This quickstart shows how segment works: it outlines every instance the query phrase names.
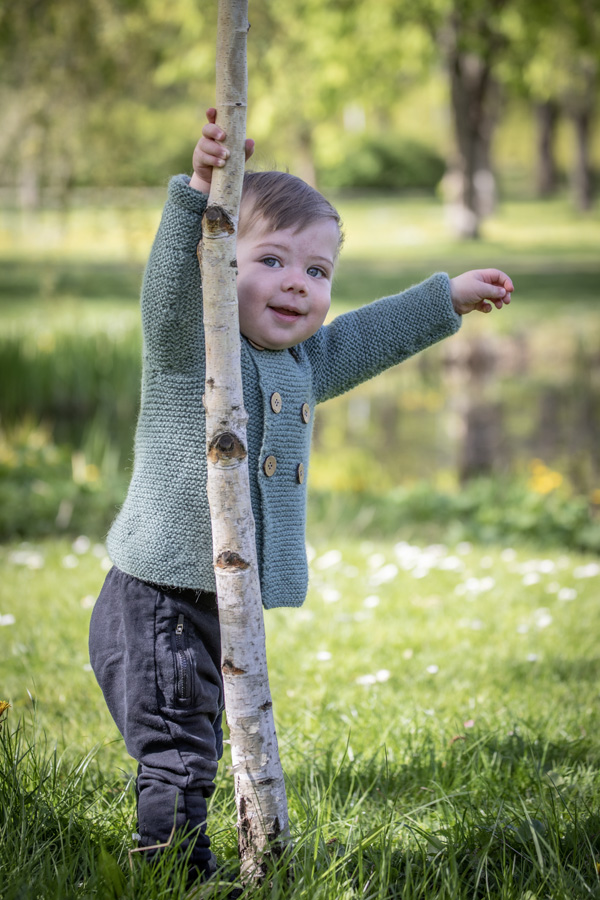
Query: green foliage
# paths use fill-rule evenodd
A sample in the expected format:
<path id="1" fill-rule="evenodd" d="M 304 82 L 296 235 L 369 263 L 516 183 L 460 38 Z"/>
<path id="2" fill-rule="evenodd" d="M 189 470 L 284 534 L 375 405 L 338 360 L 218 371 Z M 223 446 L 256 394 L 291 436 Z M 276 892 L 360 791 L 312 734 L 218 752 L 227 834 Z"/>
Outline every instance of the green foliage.
<path id="1" fill-rule="evenodd" d="M 65 531 L 69 533 L 90 533 L 100 538 L 105 534 L 120 505 L 126 489 L 127 475 L 121 468 L 119 454 L 111 440 L 109 423 L 95 420 L 86 430 L 82 449 L 75 450 L 68 444 L 55 445 L 47 430 L 26 421 L 7 432 L 0 432 L 0 541 L 17 536 L 25 538 L 46 536 Z"/>
<path id="2" fill-rule="evenodd" d="M 347 155 L 339 165 L 322 171 L 320 175 L 320 181 L 324 188 L 333 189 L 347 188 L 414 189 L 434 192 L 446 169 L 445 161 L 438 153 L 424 144 L 395 137 L 390 137 L 380 140 L 366 140 L 362 142 L 355 142 L 348 148 Z"/>
<path id="3" fill-rule="evenodd" d="M 587 551 L 600 551 L 600 518 L 598 506 L 591 506 L 587 498 L 558 490 L 543 494 L 534 490 L 524 480 L 491 478 L 469 481 L 459 492 L 445 491 L 427 481 L 377 494 L 365 490 L 353 491 L 312 490 L 309 496 L 310 533 L 325 534 L 345 533 L 370 537 L 401 533 L 410 536 L 427 534 L 430 540 L 476 540 L 484 542 L 534 542 L 542 546 L 554 546 Z M 86 428 L 80 450 L 73 450 L 68 444 L 55 445 L 47 431 L 26 422 L 0 435 L 0 541 L 17 536 L 32 539 L 66 530 L 69 534 L 88 533 L 98 538 L 105 534 L 124 495 L 128 478 L 108 422 L 95 418 Z M 366 456 L 357 454 L 358 469 L 364 469 Z M 338 476 L 343 461 L 337 458 Z"/>
<path id="4" fill-rule="evenodd" d="M 500 69 L 503 79 L 510 85 L 519 88 L 538 102 L 552 100 L 564 105 L 567 112 L 574 103 L 578 104 L 594 91 L 594 85 L 597 81 L 600 58 L 598 51 L 598 38 L 600 27 L 600 17 L 593 4 L 576 0 L 568 0 L 559 7 L 547 0 L 528 0 L 520 9 L 510 10 L 507 20 L 507 35 L 510 41 L 511 53 Z"/>
<path id="5" fill-rule="evenodd" d="M 140 386 L 141 350 L 138 329 L 130 333 L 115 335 L 100 332 L 86 336 L 66 333 L 28 338 L 3 338 L 0 345 L 0 370 L 4 393 L 2 402 L 4 421 L 12 424 L 24 415 L 48 420 L 77 421 L 103 419 L 117 429 L 125 425 L 128 430 L 137 413 Z"/>
<path id="6" fill-rule="evenodd" d="M 393 490 L 384 496 L 370 495 L 366 492 L 344 493 L 312 492 L 310 509 L 310 525 L 317 532 L 335 534 L 342 528 L 352 535 L 375 537 L 392 534 L 414 537 L 425 534 L 432 540 L 472 540 L 485 543 L 504 541 L 514 545 L 526 541 L 542 546 L 555 546 L 592 552 L 600 552 L 600 508 L 591 508 L 587 498 L 556 491 L 549 494 L 540 494 L 530 489 L 524 481 L 489 478 L 469 481 L 456 492 L 446 492 L 427 482 Z"/>
<path id="7" fill-rule="evenodd" d="M 360 0 L 326 3 L 321 0 L 255 0 L 250 8 L 252 29 L 249 38 L 249 133 L 258 140 L 257 165 L 288 167 L 311 180 L 319 168 L 339 167 L 358 131 L 385 142 L 397 131 L 429 141 L 430 153 L 452 154 L 452 137 L 447 114 L 448 92 L 444 89 L 413 116 L 404 103 L 415 86 L 440 84 L 454 25 L 459 49 L 492 59 L 496 76 L 513 92 L 535 96 L 580 95 L 588 84 L 587 71 L 597 71 L 598 13 L 589 3 L 568 2 L 557 9 L 545 0 L 482 5 L 438 0 L 419 4 Z M 0 179 L 4 185 L 19 187 L 22 204 L 33 206 L 40 201 L 66 203 L 73 185 L 162 184 L 168 172 L 189 171 L 192 149 L 199 135 L 204 109 L 213 103 L 217 3 L 196 4 L 183 0 L 80 0 L 25 0 L 0 6 L 0 58 L 2 119 Z M 364 150 L 357 171 L 361 184 L 375 166 Z M 359 114 L 360 124 L 350 122 L 352 109 Z M 496 153 L 501 168 L 506 160 Z"/>

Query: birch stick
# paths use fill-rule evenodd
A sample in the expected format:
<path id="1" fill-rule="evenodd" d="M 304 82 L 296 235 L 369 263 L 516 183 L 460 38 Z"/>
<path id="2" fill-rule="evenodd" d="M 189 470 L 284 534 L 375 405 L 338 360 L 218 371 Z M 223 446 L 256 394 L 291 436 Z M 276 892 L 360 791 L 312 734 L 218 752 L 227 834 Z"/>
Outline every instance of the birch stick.
<path id="1" fill-rule="evenodd" d="M 210 195 L 203 221 L 203 237 L 199 249 L 203 287 L 206 348 L 206 376 L 205 397 L 208 469 L 208 491 L 222 644 L 222 664 L 238 818 L 238 837 L 243 881 L 263 878 L 267 856 L 281 853 L 289 833 L 286 794 L 278 750 L 267 671 L 264 623 L 257 560 L 254 522 L 250 500 L 246 430 L 247 416 L 243 403 L 236 279 L 236 236 L 244 168 L 247 79 L 246 68 L 247 0 L 219 0 L 216 103 L 218 122 L 227 134 L 226 145 L 231 154 L 225 167 L 213 171 Z"/>

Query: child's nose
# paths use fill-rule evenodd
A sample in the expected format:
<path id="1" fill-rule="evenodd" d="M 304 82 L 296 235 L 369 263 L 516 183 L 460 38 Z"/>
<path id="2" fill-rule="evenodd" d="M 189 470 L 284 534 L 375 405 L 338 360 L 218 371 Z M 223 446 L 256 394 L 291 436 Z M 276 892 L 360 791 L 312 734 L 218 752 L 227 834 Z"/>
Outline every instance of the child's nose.
<path id="1" fill-rule="evenodd" d="M 307 293 L 307 288 L 306 277 L 303 271 L 299 270 L 288 269 L 285 274 L 282 287 L 284 291 L 287 291 L 297 293 Z"/>

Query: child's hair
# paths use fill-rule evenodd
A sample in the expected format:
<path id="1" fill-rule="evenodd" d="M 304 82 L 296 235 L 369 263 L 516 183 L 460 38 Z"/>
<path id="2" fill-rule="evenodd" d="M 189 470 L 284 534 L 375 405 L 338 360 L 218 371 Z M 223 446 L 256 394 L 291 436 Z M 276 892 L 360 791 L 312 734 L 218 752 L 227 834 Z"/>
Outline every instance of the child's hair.
<path id="1" fill-rule="evenodd" d="M 337 225 L 339 234 L 338 253 L 343 241 L 342 223 L 340 215 L 330 202 L 320 193 L 301 179 L 288 173 L 275 171 L 245 172 L 243 184 L 240 220 L 238 234 L 241 238 L 254 227 L 259 219 L 263 219 L 272 231 L 294 227 L 298 231 L 302 230 L 310 224 L 322 219 L 333 219 Z"/>

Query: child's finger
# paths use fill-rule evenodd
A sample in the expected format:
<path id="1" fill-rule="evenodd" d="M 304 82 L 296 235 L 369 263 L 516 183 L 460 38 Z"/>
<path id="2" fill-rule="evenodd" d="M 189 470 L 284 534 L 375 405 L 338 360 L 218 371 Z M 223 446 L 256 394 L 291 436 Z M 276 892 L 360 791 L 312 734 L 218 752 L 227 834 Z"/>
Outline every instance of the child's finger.
<path id="1" fill-rule="evenodd" d="M 202 127 L 202 135 L 208 139 L 218 141 L 224 141 L 226 137 L 226 134 L 221 127 L 214 123 L 208 123 Z"/>
<path id="2" fill-rule="evenodd" d="M 222 158 L 211 156 L 202 156 L 199 161 L 199 168 L 214 167 L 221 167 L 225 165 L 226 160 Z"/>
<path id="3" fill-rule="evenodd" d="M 194 159 L 194 168 L 221 167 L 225 165 L 226 159 L 219 156 L 200 153 L 197 158 Z"/>
<path id="4" fill-rule="evenodd" d="M 245 157 L 247 161 L 253 154 L 255 147 L 255 143 L 253 139 L 246 139 L 245 144 Z"/>
<path id="5" fill-rule="evenodd" d="M 220 141 L 210 140 L 204 137 L 200 142 L 200 151 L 210 156 L 214 156 L 224 158 L 224 159 L 229 158 L 230 152 L 228 148 L 224 146 Z"/>
<path id="6" fill-rule="evenodd" d="M 501 286 L 510 291 L 515 290 L 512 281 L 508 275 L 501 270 L 494 268 L 487 269 L 481 270 L 481 278 L 489 284 L 496 284 Z"/>
<path id="7" fill-rule="evenodd" d="M 497 283 L 504 287 L 507 292 L 513 291 L 514 287 L 513 283 L 510 277 L 505 273 L 498 269 L 498 274 Z"/>
<path id="8" fill-rule="evenodd" d="M 506 290 L 503 286 L 499 285 L 485 283 L 482 287 L 480 294 L 481 298 L 484 299 L 490 300 L 496 303 L 502 301 L 506 295 Z"/>
<path id="9" fill-rule="evenodd" d="M 209 123 L 215 123 L 216 121 L 217 111 L 216 109 L 211 107 L 211 108 L 207 109 L 206 112 L 206 116 Z"/>

